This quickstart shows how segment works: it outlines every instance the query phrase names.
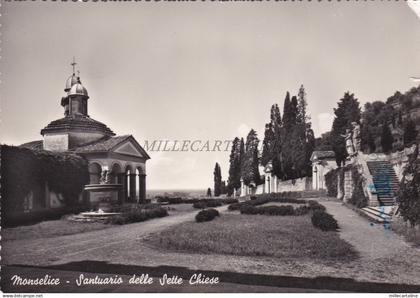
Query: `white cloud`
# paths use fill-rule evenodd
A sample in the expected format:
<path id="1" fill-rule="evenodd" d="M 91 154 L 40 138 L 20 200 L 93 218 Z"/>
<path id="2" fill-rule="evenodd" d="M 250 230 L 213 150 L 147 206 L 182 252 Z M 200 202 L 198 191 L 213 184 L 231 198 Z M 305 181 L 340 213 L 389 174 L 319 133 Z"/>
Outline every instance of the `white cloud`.
<path id="1" fill-rule="evenodd" d="M 317 115 L 318 124 L 317 135 L 320 136 L 321 134 L 331 130 L 332 124 L 335 116 L 329 113 L 321 113 Z"/>
<path id="2" fill-rule="evenodd" d="M 416 0 L 407 0 L 407 3 L 408 5 L 416 15 L 420 18 L 420 1 Z"/>

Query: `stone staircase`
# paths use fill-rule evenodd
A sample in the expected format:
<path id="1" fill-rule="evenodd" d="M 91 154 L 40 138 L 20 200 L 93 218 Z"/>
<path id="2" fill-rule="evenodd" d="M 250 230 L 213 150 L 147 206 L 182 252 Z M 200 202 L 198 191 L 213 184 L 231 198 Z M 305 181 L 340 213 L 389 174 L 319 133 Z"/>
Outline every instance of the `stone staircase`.
<path id="1" fill-rule="evenodd" d="M 378 201 L 380 206 L 390 206 L 395 205 L 395 199 L 396 193 L 398 189 L 398 179 L 394 170 L 390 162 L 386 161 L 367 161 L 367 165 L 371 175 L 372 175 L 373 183 L 375 188 Z"/>

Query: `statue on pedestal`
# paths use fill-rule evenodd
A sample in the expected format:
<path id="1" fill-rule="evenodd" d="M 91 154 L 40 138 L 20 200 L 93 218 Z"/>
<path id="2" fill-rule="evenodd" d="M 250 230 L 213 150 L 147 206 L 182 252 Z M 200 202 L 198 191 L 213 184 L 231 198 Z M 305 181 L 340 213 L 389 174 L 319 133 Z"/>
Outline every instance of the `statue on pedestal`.
<path id="1" fill-rule="evenodd" d="M 340 136 L 344 137 L 346 146 L 346 150 L 349 156 L 351 157 L 355 154 L 354 149 L 352 138 L 352 133 L 350 129 L 346 129 L 346 134 Z"/>
<path id="2" fill-rule="evenodd" d="M 111 182 L 111 176 L 109 171 L 107 170 L 103 170 L 101 174 L 100 183 L 101 184 L 110 184 Z"/>

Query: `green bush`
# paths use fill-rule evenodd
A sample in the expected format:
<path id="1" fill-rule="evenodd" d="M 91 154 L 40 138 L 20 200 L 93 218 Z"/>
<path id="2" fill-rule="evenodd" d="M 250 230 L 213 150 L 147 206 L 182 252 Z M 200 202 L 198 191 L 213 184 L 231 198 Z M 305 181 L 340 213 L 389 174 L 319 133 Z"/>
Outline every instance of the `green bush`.
<path id="1" fill-rule="evenodd" d="M 239 211 L 240 209 L 241 214 L 259 214 L 259 211 L 257 207 L 250 205 L 241 205 Z"/>
<path id="2" fill-rule="evenodd" d="M 195 218 L 196 222 L 204 222 L 213 220 L 215 217 L 220 216 L 219 212 L 215 209 L 204 209 L 197 214 Z"/>
<path id="3" fill-rule="evenodd" d="M 306 203 L 308 203 L 309 207 L 312 211 L 318 211 L 316 210 L 324 211 L 326 210 L 325 206 L 322 205 L 318 202 L 314 200 L 310 200 Z"/>
<path id="4" fill-rule="evenodd" d="M 300 206 L 294 210 L 293 206 L 289 205 L 279 206 L 265 206 L 257 207 L 250 205 L 244 205 L 239 208 L 241 209 L 240 210 L 241 214 L 258 214 L 262 215 L 281 216 L 303 215 L 308 213 L 310 211 L 309 207 L 305 206 Z"/>
<path id="5" fill-rule="evenodd" d="M 208 205 L 204 202 L 195 202 L 197 203 L 193 203 L 193 208 L 200 209 L 205 209 L 207 206 Z"/>
<path id="6" fill-rule="evenodd" d="M 305 206 L 300 206 L 294 209 L 294 213 L 296 213 L 293 215 L 299 216 L 308 214 L 311 210 L 312 209 L 308 206 L 304 205 Z"/>
<path id="7" fill-rule="evenodd" d="M 311 219 L 313 226 L 322 230 L 323 231 L 334 231 L 338 229 L 338 224 L 337 222 L 332 215 L 329 214 L 324 211 L 320 210 L 317 210 L 313 212 Z"/>
<path id="8" fill-rule="evenodd" d="M 149 219 L 156 218 L 164 217 L 168 215 L 168 211 L 164 208 L 153 204 L 141 205 L 129 204 L 131 205 L 122 206 L 120 209 L 121 215 L 114 216 L 109 219 L 106 223 L 115 224 L 125 224 L 145 221 Z"/>

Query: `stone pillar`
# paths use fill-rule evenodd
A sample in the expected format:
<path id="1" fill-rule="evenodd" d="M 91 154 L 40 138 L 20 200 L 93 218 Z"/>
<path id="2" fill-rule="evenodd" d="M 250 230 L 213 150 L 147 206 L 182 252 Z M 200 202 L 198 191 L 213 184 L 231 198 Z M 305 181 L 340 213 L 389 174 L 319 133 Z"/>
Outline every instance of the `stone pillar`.
<path id="1" fill-rule="evenodd" d="M 337 199 L 342 200 L 344 196 L 343 191 L 343 190 L 340 186 L 342 183 L 342 178 L 339 170 L 336 174 L 337 176 Z"/>
<path id="2" fill-rule="evenodd" d="M 273 175 L 274 180 L 273 178 L 274 184 L 274 192 L 277 193 L 278 193 L 278 183 L 277 179 L 278 180 L 276 175 Z"/>
<path id="3" fill-rule="evenodd" d="M 129 194 L 128 193 L 128 175 L 126 173 L 122 173 L 121 175 L 122 181 L 122 203 L 124 203 L 128 201 Z"/>
<path id="4" fill-rule="evenodd" d="M 146 175 L 144 174 L 139 174 L 139 203 L 145 203 L 146 197 Z"/>
<path id="5" fill-rule="evenodd" d="M 241 196 L 245 196 L 246 195 L 245 192 L 245 185 L 243 180 L 242 177 L 240 181 L 241 185 Z"/>
<path id="6" fill-rule="evenodd" d="M 271 192 L 270 177 L 269 173 L 266 174 L 265 183 L 266 187 L 265 188 L 268 194 L 269 193 Z"/>
<path id="7" fill-rule="evenodd" d="M 135 202 L 136 200 L 136 174 L 131 174 L 131 172 L 129 176 L 130 190 L 129 196 L 130 198 L 130 202 Z"/>
<path id="8" fill-rule="evenodd" d="M 123 173 L 116 173 L 116 182 L 117 184 L 121 184 L 123 186 L 119 189 L 118 194 L 118 202 L 119 204 L 123 204 L 125 202 L 126 196 L 125 197 L 126 191 L 126 184 L 125 174 Z"/>
<path id="9" fill-rule="evenodd" d="M 353 183 L 352 179 L 351 170 L 348 170 L 344 172 L 344 201 L 347 202 L 352 197 L 353 189 Z"/>

